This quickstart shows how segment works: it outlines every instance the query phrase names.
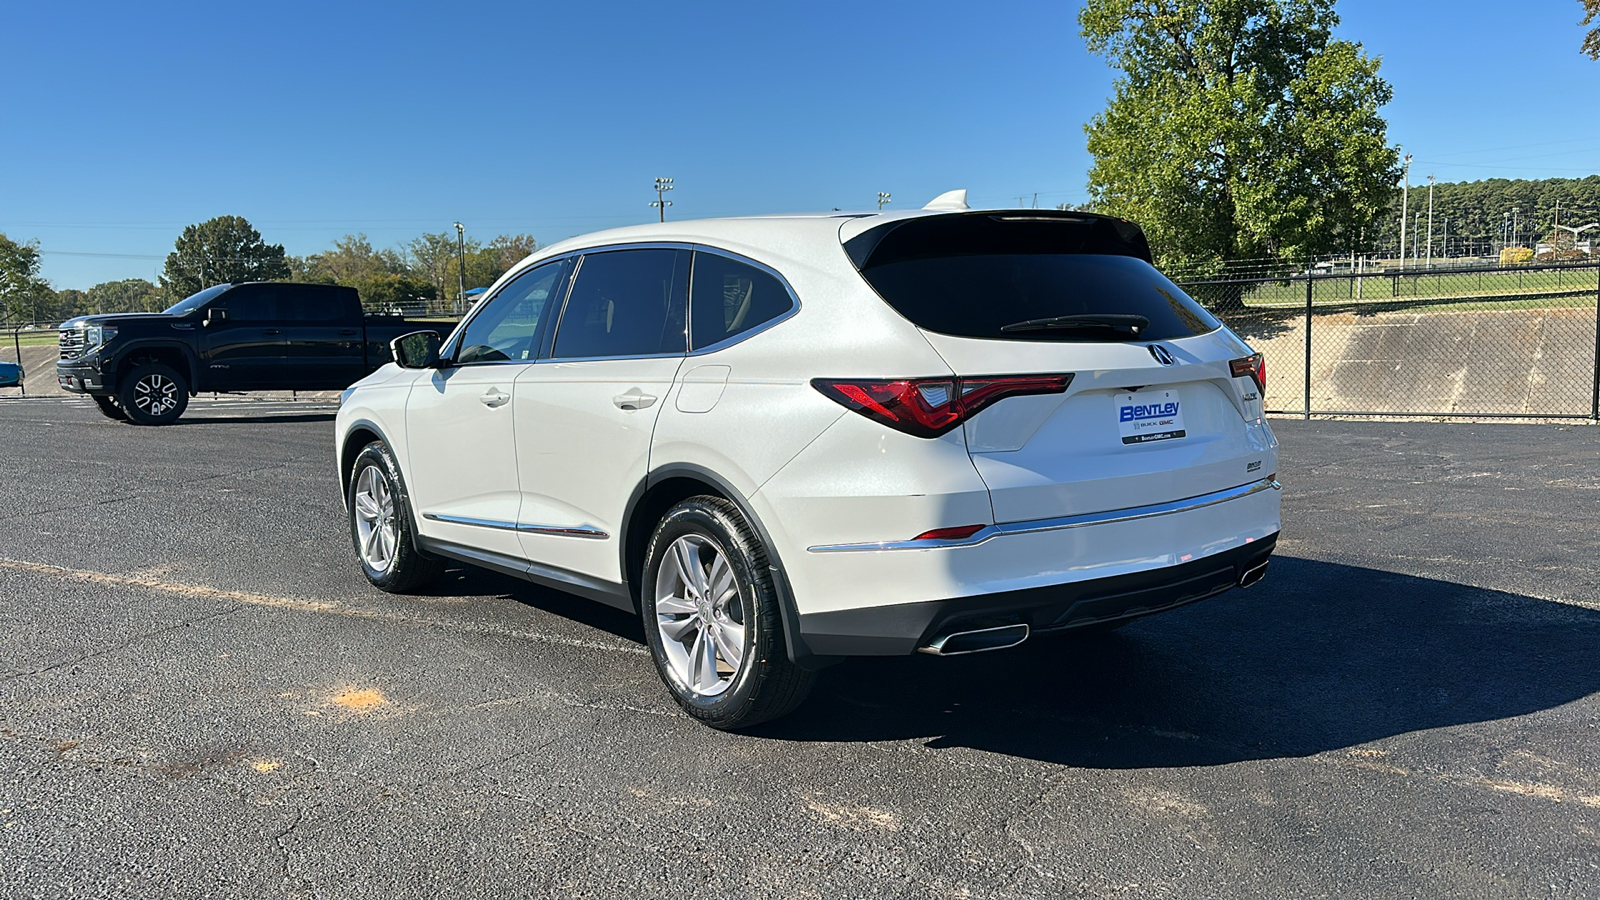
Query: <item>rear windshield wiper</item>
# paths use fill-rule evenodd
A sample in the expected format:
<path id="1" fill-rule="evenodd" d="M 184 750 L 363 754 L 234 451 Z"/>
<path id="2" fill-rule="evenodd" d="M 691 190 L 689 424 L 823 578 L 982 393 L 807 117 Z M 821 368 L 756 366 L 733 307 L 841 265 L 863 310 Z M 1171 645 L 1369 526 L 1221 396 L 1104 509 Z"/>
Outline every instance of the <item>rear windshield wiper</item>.
<path id="1" fill-rule="evenodd" d="M 1149 326 L 1149 319 L 1145 316 L 1130 314 L 1081 314 L 1032 319 L 1006 325 L 1000 328 L 1000 332 L 1017 332 L 1061 329 L 1074 330 L 1109 329 L 1130 331 L 1135 337 Z"/>

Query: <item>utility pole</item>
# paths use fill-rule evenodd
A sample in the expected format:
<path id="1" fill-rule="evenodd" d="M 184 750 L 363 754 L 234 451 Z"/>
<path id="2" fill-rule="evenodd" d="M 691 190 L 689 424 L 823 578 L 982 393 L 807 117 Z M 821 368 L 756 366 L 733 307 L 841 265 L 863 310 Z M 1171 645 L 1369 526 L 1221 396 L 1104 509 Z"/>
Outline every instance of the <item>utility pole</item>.
<path id="1" fill-rule="evenodd" d="M 1412 159 L 1412 154 L 1406 153 L 1403 158 L 1404 184 L 1402 206 L 1402 212 L 1400 224 L 1399 260 L 1402 269 L 1404 268 L 1405 258 L 1405 249 L 1406 229 L 1408 213 L 1409 169 Z"/>
<path id="2" fill-rule="evenodd" d="M 464 253 L 464 225 L 458 221 L 453 223 L 458 235 L 458 295 L 455 305 L 455 310 L 458 315 L 463 313 L 465 288 L 464 283 L 465 260 Z"/>
<path id="3" fill-rule="evenodd" d="M 891 194 L 888 192 L 881 192 L 877 192 L 877 206 L 880 211 L 887 204 L 891 201 Z"/>
<path id="4" fill-rule="evenodd" d="M 658 195 L 658 199 L 649 205 L 659 209 L 660 213 L 659 221 L 664 223 L 665 208 L 671 206 L 672 202 L 664 199 L 665 193 L 673 189 L 673 178 L 656 177 L 654 188 Z"/>
<path id="5" fill-rule="evenodd" d="M 1429 173 L 1428 178 L 1429 187 L 1428 196 L 1428 221 L 1426 266 L 1431 268 L 1432 223 L 1433 205 L 1433 192 L 1435 181 L 1435 176 Z"/>

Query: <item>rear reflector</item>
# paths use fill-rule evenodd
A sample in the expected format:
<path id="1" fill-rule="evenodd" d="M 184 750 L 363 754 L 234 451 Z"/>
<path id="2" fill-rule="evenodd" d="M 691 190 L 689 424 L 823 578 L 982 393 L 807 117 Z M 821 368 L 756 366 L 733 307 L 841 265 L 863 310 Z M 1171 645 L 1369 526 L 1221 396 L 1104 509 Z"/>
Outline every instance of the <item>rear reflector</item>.
<path id="1" fill-rule="evenodd" d="M 1053 375 L 995 376 L 878 380 L 816 378 L 810 383 L 820 392 L 861 415 L 917 437 L 934 438 L 949 432 L 985 408 L 1007 397 L 1065 392 L 1073 377 L 1069 373 Z"/>
<path id="2" fill-rule="evenodd" d="M 1241 377 L 1250 376 L 1260 390 L 1264 395 L 1266 374 L 1263 354 L 1256 353 L 1246 357 L 1230 360 L 1230 370 L 1233 377 Z"/>

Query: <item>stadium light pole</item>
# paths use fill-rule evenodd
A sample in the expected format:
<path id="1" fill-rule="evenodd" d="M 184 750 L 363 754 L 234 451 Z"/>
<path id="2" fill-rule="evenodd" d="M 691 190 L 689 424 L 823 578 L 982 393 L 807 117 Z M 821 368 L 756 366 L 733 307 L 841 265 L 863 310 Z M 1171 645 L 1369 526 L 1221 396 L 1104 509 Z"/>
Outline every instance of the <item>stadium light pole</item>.
<path id="1" fill-rule="evenodd" d="M 1427 243 L 1427 256 L 1428 264 L 1431 265 L 1432 253 L 1432 244 L 1433 204 L 1433 194 L 1435 182 L 1435 175 L 1429 174 L 1428 224 L 1426 241 Z"/>
<path id="2" fill-rule="evenodd" d="M 1404 183 L 1402 205 L 1402 212 L 1400 224 L 1399 259 L 1402 270 L 1405 266 L 1405 249 L 1406 229 L 1408 213 L 1409 169 L 1412 159 L 1412 154 L 1406 153 L 1403 158 Z"/>
<path id="3" fill-rule="evenodd" d="M 659 221 L 664 223 L 665 208 L 671 206 L 672 202 L 664 199 L 665 193 L 673 189 L 673 178 L 656 177 L 654 188 L 658 195 L 658 199 L 650 204 L 660 210 Z"/>
<path id="4" fill-rule="evenodd" d="M 457 313 L 463 312 L 464 298 L 464 272 L 465 268 L 464 247 L 464 225 L 458 221 L 453 224 L 458 236 L 458 298 L 454 305 Z"/>
<path id="5" fill-rule="evenodd" d="M 880 211 L 887 204 L 891 201 L 891 194 L 888 192 L 877 192 L 877 206 Z"/>

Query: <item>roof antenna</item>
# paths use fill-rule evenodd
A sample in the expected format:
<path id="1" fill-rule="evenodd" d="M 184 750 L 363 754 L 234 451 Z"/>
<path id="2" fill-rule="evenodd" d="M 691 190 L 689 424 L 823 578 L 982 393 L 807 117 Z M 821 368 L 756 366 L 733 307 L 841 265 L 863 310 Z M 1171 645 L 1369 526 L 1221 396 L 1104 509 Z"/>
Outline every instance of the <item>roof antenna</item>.
<path id="1" fill-rule="evenodd" d="M 947 192 L 936 197 L 922 208 L 925 210 L 946 211 L 964 211 L 970 209 L 967 203 L 967 190 L 961 189 Z"/>

